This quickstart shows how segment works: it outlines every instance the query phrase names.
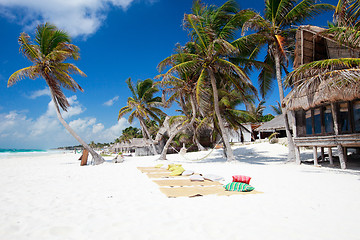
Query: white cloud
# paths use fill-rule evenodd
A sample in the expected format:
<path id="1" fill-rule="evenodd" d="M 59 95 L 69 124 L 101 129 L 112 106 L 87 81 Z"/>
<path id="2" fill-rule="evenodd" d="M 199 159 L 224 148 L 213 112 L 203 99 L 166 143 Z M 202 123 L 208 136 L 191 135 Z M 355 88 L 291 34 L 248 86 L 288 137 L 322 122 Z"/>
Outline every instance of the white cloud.
<path id="1" fill-rule="evenodd" d="M 50 93 L 50 91 L 48 87 L 45 88 L 41 90 L 38 90 L 31 93 L 29 97 L 31 99 L 35 99 L 42 96 L 51 96 Z"/>
<path id="2" fill-rule="evenodd" d="M 66 0 L 68 1 L 60 0 L 0 0 L 0 15 L 1 15 L 12 21 L 16 21 L 25 27 L 25 30 L 33 30 L 39 23 L 46 22 L 50 22 L 54 24 L 58 27 L 67 31 L 72 37 L 81 36 L 86 36 L 95 33 L 99 28 L 105 19 L 108 12 L 112 8 L 116 7 L 125 10 L 129 7 L 134 0 Z M 145 0 L 148 2 L 152 3 L 152 0 Z"/>
<path id="3" fill-rule="evenodd" d="M 42 148 L 42 149 L 62 146 L 77 145 L 79 144 L 67 131 L 58 120 L 56 115 L 53 103 L 49 102 L 47 110 L 42 115 L 35 119 L 29 118 L 26 112 L 13 111 L 6 113 L 0 113 L 0 148 Z M 67 121 L 68 123 L 79 136 L 86 142 L 94 141 L 97 142 L 111 142 L 121 135 L 123 129 L 129 126 L 126 119 L 122 118 L 112 126 L 105 128 L 104 124 L 97 122 L 96 118 L 92 117 L 88 117 L 84 118 L 79 118 Z M 74 95 L 68 99 L 74 105 L 72 109 L 80 109 L 81 111 L 85 111 Z M 72 110 L 69 107 L 69 112 L 73 112 L 68 115 L 69 120 L 70 118 L 78 114 L 79 110 Z"/>
<path id="4" fill-rule="evenodd" d="M 105 102 L 103 105 L 108 106 L 112 106 L 119 98 L 119 96 L 115 96 L 115 97 Z"/>
<path id="5" fill-rule="evenodd" d="M 93 125 L 93 127 L 92 131 L 94 134 L 98 133 L 104 129 L 104 125 L 102 123 L 98 123 L 98 124 Z"/>

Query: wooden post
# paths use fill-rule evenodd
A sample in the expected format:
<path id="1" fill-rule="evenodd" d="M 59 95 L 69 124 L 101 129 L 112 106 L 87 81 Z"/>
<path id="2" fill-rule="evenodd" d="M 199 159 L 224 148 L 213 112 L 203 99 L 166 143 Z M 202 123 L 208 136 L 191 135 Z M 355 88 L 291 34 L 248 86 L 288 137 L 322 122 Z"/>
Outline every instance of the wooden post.
<path id="1" fill-rule="evenodd" d="M 322 161 L 326 161 L 325 160 L 324 147 L 321 147 L 321 153 Z"/>
<path id="2" fill-rule="evenodd" d="M 328 153 L 329 157 L 330 165 L 333 165 L 333 158 L 332 153 L 332 149 L 330 146 L 328 149 Z"/>
<path id="3" fill-rule="evenodd" d="M 300 151 L 300 147 L 296 147 L 295 150 L 296 164 L 299 164 L 300 166 L 301 162 Z"/>
<path id="4" fill-rule="evenodd" d="M 343 147 L 344 151 L 344 160 L 346 164 L 347 162 L 348 152 L 348 148 L 347 147 Z"/>
<path id="5" fill-rule="evenodd" d="M 336 110 L 335 103 L 331 103 L 331 108 L 332 112 L 333 122 L 334 131 L 335 135 L 338 135 L 339 133 L 338 123 L 338 119 Z"/>
<path id="6" fill-rule="evenodd" d="M 345 161 L 343 147 L 341 145 L 337 145 L 337 147 L 339 154 L 340 163 L 341 169 L 346 169 L 346 163 Z"/>
<path id="7" fill-rule="evenodd" d="M 88 155 L 89 153 L 87 149 L 84 149 L 83 152 L 81 160 L 81 162 L 80 166 L 82 166 L 87 165 Z"/>
<path id="8" fill-rule="evenodd" d="M 317 158 L 317 148 L 315 145 L 313 148 L 314 165 L 315 166 L 319 166 Z"/>

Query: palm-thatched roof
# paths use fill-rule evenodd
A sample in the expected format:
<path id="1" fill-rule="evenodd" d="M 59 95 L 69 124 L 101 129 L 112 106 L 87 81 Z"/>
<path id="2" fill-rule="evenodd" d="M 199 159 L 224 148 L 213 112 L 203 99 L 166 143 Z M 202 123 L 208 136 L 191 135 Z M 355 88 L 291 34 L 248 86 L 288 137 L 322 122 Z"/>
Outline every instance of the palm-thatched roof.
<path id="1" fill-rule="evenodd" d="M 325 28 L 314 26 L 308 25 L 304 25 L 299 27 L 296 33 L 295 57 L 294 60 L 294 69 L 304 64 L 319 60 L 328 59 L 335 59 L 347 57 L 356 58 L 360 57 L 360 53 L 358 50 L 351 48 L 339 43 L 333 39 L 329 34 L 324 34 Z"/>
<path id="2" fill-rule="evenodd" d="M 348 101 L 360 98 L 360 71 L 359 64 L 360 52 L 357 50 L 338 43 L 329 36 L 321 33 L 326 29 L 312 26 L 302 26 L 297 30 L 296 39 L 296 45 L 294 66 L 296 69 L 288 75 L 286 80 L 287 84 L 293 88 L 286 98 L 281 102 L 288 110 L 302 109 L 306 110 L 322 104 L 339 101 Z M 322 63 L 317 61 L 322 60 Z"/>
<path id="3" fill-rule="evenodd" d="M 256 131 L 263 132 L 272 131 L 276 131 L 285 130 L 285 124 L 284 115 L 282 114 L 275 117 L 275 118 L 270 121 L 266 122 L 256 129 Z M 290 122 L 289 123 L 291 129 L 294 121 L 293 118 L 288 115 L 289 119 Z"/>
<path id="4" fill-rule="evenodd" d="M 143 147 L 150 146 L 151 142 L 151 140 L 143 138 L 135 138 L 131 139 L 127 142 L 123 142 L 114 144 L 112 148 L 132 148 Z"/>
<path id="5" fill-rule="evenodd" d="M 349 101 L 360 98 L 360 81 L 355 81 L 351 84 L 343 85 L 336 87 L 333 81 L 330 80 L 326 81 L 322 81 L 316 88 L 311 91 L 307 88 L 303 87 L 303 89 L 293 89 L 282 102 L 288 110 L 293 110 L 302 109 L 307 110 L 315 107 L 321 105 L 339 101 Z"/>

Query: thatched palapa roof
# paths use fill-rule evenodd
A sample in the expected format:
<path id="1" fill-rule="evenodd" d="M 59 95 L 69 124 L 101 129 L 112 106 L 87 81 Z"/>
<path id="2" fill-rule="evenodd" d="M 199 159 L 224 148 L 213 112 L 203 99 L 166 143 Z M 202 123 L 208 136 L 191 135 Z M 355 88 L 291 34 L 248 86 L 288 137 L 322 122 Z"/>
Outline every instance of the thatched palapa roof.
<path id="1" fill-rule="evenodd" d="M 130 140 L 128 141 L 130 142 L 123 142 L 114 144 L 113 148 L 132 148 L 141 147 L 150 146 L 151 142 L 151 140 L 143 138 L 134 138 Z"/>
<path id="2" fill-rule="evenodd" d="M 281 115 L 275 116 L 275 118 L 270 121 L 266 122 L 262 125 L 255 130 L 261 132 L 274 131 L 285 130 L 285 123 L 284 116 L 283 114 Z M 288 115 L 289 119 L 290 123 L 289 121 L 290 128 L 292 128 L 293 118 Z"/>
<path id="3" fill-rule="evenodd" d="M 306 25 L 299 27 L 296 33 L 295 58 L 294 61 L 294 68 L 296 68 L 303 64 L 309 63 L 314 61 L 326 59 L 351 58 L 356 58 L 360 57 L 360 52 L 344 45 L 340 44 L 334 40 L 328 35 L 322 34 L 326 29 L 316 26 Z"/>
<path id="4" fill-rule="evenodd" d="M 339 101 L 348 101 L 360 98 L 360 70 L 358 62 L 360 55 L 360 51 L 338 43 L 329 36 L 322 33 L 325 29 L 308 25 L 299 27 L 296 34 L 295 58 L 294 65 L 295 70 L 287 76 L 287 82 L 293 89 L 281 103 L 289 110 L 303 109 L 306 110 L 322 104 Z M 325 66 L 316 61 L 328 59 L 333 62 Z M 340 58 L 346 59 L 346 63 L 343 61 L 335 61 Z"/>

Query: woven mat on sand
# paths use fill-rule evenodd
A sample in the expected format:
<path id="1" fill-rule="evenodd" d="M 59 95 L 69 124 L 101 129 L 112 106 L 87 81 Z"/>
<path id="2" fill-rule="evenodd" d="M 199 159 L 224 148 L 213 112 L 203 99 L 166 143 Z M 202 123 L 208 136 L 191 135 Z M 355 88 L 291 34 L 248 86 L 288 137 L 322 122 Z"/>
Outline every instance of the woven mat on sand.
<path id="1" fill-rule="evenodd" d="M 258 191 L 254 190 L 250 192 L 244 192 L 226 191 L 220 182 L 207 180 L 203 181 L 192 181 L 181 176 L 168 176 L 171 172 L 167 170 L 159 168 L 151 167 L 138 167 L 139 170 L 144 173 L 150 178 L 157 178 L 152 181 L 160 186 L 160 191 L 168 197 L 172 198 L 179 197 L 192 197 L 208 195 L 218 195 L 222 196 L 239 195 L 245 195 L 263 193 Z M 158 178 L 163 178 L 159 180 Z"/>
<path id="2" fill-rule="evenodd" d="M 192 186 L 190 187 L 165 187 L 160 187 L 160 191 L 166 195 L 168 197 L 174 198 L 177 197 L 192 197 L 208 195 L 218 195 L 222 196 L 239 195 L 246 195 L 262 193 L 258 191 L 254 190 L 250 192 L 243 192 L 227 191 L 221 186 Z"/>

